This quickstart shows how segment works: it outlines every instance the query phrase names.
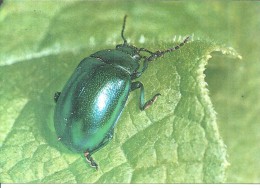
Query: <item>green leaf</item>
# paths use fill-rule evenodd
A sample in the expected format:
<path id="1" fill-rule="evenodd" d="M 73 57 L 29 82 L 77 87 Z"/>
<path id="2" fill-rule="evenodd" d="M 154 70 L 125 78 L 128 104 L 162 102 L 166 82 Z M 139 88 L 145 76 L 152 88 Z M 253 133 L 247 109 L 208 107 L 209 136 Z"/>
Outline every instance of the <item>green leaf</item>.
<path id="1" fill-rule="evenodd" d="M 48 1 L 26 1 L 14 3 L 6 2 L 0 9 L 0 37 L 0 60 L 0 118 L 1 122 L 0 141 L 0 181 L 6 183 L 30 183 L 34 182 L 51 183 L 159 183 L 200 182 L 211 183 L 224 182 L 227 163 L 226 156 L 226 149 L 220 136 L 216 122 L 216 115 L 209 97 L 203 72 L 212 52 L 217 51 L 236 57 L 240 56 L 231 48 L 227 48 L 210 41 L 196 39 L 175 52 L 169 54 L 150 64 L 148 69 L 140 79 L 144 84 L 147 99 L 159 91 L 162 95 L 151 108 L 143 112 L 138 109 L 138 92 L 132 92 L 130 96 L 126 107 L 116 127 L 114 138 L 107 146 L 93 155 L 100 167 L 99 171 L 90 168 L 83 157 L 78 154 L 69 151 L 58 142 L 53 125 L 53 113 L 54 107 L 53 94 L 61 89 L 81 59 L 99 50 L 110 48 L 122 42 L 120 35 L 123 16 L 126 12 L 128 16 L 126 31 L 127 39 L 138 47 L 145 47 L 154 51 L 160 49 L 166 49 L 177 44 L 183 37 L 174 37 L 174 33 L 185 35 L 192 33 L 190 26 L 186 28 L 181 20 L 176 19 L 170 26 L 166 19 L 174 9 L 178 17 L 183 13 L 177 7 L 172 7 L 167 3 L 159 3 L 157 9 L 166 14 L 155 13 L 152 23 L 150 14 L 145 14 L 141 19 L 134 11 L 149 10 L 146 4 L 142 3 L 129 2 L 125 4 L 116 2 L 117 9 L 113 8 L 114 3 L 98 2 L 72 2 L 66 1 L 62 3 Z M 96 7 L 100 7 L 102 14 L 95 14 Z M 192 10 L 186 9 L 186 15 Z M 138 6 L 137 10 L 129 8 Z M 173 38 L 180 38 L 176 42 Z"/>

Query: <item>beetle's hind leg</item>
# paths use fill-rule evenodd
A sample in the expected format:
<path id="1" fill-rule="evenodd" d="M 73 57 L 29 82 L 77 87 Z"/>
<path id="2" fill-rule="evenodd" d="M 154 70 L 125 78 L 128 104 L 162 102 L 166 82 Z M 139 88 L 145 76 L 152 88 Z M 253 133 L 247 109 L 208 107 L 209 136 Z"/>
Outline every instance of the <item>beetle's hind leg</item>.
<path id="1" fill-rule="evenodd" d="M 98 166 L 96 162 L 94 160 L 91 155 L 87 150 L 84 154 L 85 157 L 87 161 L 90 165 L 92 167 L 96 169 L 97 170 L 98 170 Z"/>
<path id="2" fill-rule="evenodd" d="M 98 146 L 90 152 L 88 151 L 85 152 L 84 155 L 87 161 L 90 165 L 90 166 L 96 168 L 94 169 L 98 170 L 98 165 L 91 156 L 91 154 L 95 152 L 105 146 L 113 137 L 114 129 L 111 129 L 106 136 Z"/>
<path id="3" fill-rule="evenodd" d="M 54 100 L 56 104 L 57 102 L 59 97 L 61 93 L 62 92 L 56 92 L 54 95 Z"/>
<path id="4" fill-rule="evenodd" d="M 162 94 L 158 93 L 151 98 L 151 99 L 146 102 L 145 103 L 144 92 L 144 88 L 143 84 L 139 81 L 135 81 L 137 82 L 132 82 L 131 87 L 131 91 L 135 90 L 140 88 L 140 109 L 143 110 L 147 109 L 148 108 L 155 102 L 158 97 L 159 96 Z"/>

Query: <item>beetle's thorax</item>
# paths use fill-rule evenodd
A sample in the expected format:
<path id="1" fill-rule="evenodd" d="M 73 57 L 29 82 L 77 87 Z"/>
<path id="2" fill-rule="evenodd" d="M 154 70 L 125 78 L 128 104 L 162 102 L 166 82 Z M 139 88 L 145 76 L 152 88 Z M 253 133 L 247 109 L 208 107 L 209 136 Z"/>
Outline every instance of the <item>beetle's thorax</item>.
<path id="1" fill-rule="evenodd" d="M 137 48 L 136 47 L 124 44 L 123 45 L 119 45 L 114 49 L 105 50 L 99 51 L 89 56 L 92 57 L 97 58 L 104 62 L 105 63 L 113 65 L 113 66 L 121 68 L 130 74 L 130 75 L 137 70 L 138 70 L 139 66 L 140 56 Z"/>
<path id="2" fill-rule="evenodd" d="M 122 52 L 126 55 L 123 56 L 128 59 L 128 58 L 132 58 L 130 59 L 132 60 L 127 62 L 125 61 L 120 62 L 120 66 L 122 66 L 130 71 L 131 74 L 136 71 L 139 67 L 139 62 L 141 58 L 140 54 L 139 53 L 138 48 L 137 48 L 134 46 L 127 44 L 119 44 L 121 45 L 117 45 L 116 48 L 117 51 Z"/>

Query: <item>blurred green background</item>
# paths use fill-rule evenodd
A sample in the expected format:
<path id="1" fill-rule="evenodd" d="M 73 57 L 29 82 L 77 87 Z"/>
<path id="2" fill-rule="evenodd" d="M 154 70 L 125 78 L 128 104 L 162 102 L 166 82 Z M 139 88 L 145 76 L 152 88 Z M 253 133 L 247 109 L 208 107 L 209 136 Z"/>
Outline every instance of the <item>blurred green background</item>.
<path id="1" fill-rule="evenodd" d="M 259 143 L 260 137 L 260 97 L 260 58 L 259 54 L 260 48 L 260 39 L 258 34 L 260 30 L 260 2 L 230 2 L 225 4 L 219 3 L 215 3 L 221 5 L 214 21 L 210 19 L 208 23 L 209 28 L 208 32 L 213 33 L 221 33 L 217 39 L 212 35 L 215 40 L 220 40 L 236 49 L 241 54 L 243 59 L 241 61 L 226 59 L 217 55 L 209 63 L 208 69 L 206 71 L 206 80 L 209 85 L 210 95 L 217 114 L 217 120 L 221 134 L 227 147 L 228 151 L 230 166 L 227 172 L 227 182 L 236 183 L 248 183 L 252 182 L 256 183 L 260 182 L 260 153 L 260 147 Z M 209 26 L 219 19 L 213 29 Z M 209 15 L 212 9 L 208 7 Z M 223 16 L 220 19 L 219 15 Z"/>
<path id="2" fill-rule="evenodd" d="M 71 16 L 69 11 L 58 18 L 54 16 L 60 11 L 61 7 L 74 6 L 75 1 L 38 1 L 4 1 L 0 8 L 0 65 L 7 65 L 17 61 L 17 57 L 24 59 L 30 58 L 23 54 L 44 50 L 46 46 L 51 45 L 58 51 L 63 45 L 76 50 L 84 46 L 84 41 L 93 42 L 89 39 L 91 35 L 87 31 L 87 27 L 99 28 L 95 32 L 96 40 L 96 45 L 105 41 L 98 41 L 99 38 L 106 38 L 108 43 L 119 36 L 110 36 L 98 25 L 107 21 L 106 27 L 113 27 L 121 23 L 124 13 L 129 16 L 127 32 L 133 41 L 141 33 L 152 40 L 168 41 L 173 36 L 193 34 L 194 40 L 199 39 L 211 40 L 234 48 L 241 54 L 242 60 L 227 58 L 216 53 L 212 54 L 213 58 L 210 61 L 205 72 L 211 99 L 217 113 L 217 120 L 221 135 L 227 147 L 230 165 L 227 171 L 227 183 L 260 183 L 260 148 L 259 144 L 260 136 L 260 102 L 259 98 L 260 90 L 260 63 L 259 59 L 260 43 L 259 37 L 260 25 L 260 3 L 253 1 L 244 2 L 238 1 L 193 1 L 120 1 L 85 1 L 81 8 L 91 13 L 89 18 L 76 16 L 80 25 L 85 19 L 86 25 L 77 26 L 79 32 L 86 34 L 78 36 L 77 32 L 70 32 L 75 28 L 67 27 L 67 33 L 59 33 L 61 24 L 54 24 L 62 21 Z M 13 18 L 21 12 L 30 15 L 20 19 L 18 24 L 12 25 Z M 11 38 L 19 35 L 25 36 L 26 42 L 20 38 Z M 63 39 L 68 37 L 74 38 L 70 42 Z M 49 28 L 50 32 L 44 32 L 48 28 L 58 27 L 53 30 Z M 3 27 L 2 23 L 11 25 L 8 27 Z M 165 23 L 171 23 L 166 28 Z M 50 18 L 52 24 L 48 26 Z M 113 29 L 118 32 L 119 27 Z M 100 24 L 95 20 L 101 20 Z M 9 33 L 12 26 L 12 34 Z M 66 12 L 66 7 L 62 10 Z"/>

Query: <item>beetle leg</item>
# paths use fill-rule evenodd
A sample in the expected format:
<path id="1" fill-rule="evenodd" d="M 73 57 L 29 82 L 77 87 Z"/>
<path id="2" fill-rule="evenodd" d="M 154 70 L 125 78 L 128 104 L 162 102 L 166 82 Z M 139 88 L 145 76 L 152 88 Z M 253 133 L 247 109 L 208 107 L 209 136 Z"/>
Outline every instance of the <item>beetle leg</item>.
<path id="1" fill-rule="evenodd" d="M 113 137 L 114 131 L 114 129 L 113 129 L 111 130 L 110 130 L 106 136 L 100 144 L 94 149 L 91 152 L 87 151 L 85 152 L 84 155 L 87 161 L 90 165 L 90 166 L 96 168 L 94 169 L 98 170 L 98 165 L 94 160 L 91 155 L 93 153 L 105 146 Z"/>
<path id="2" fill-rule="evenodd" d="M 54 95 L 54 100 L 56 104 L 57 102 L 57 101 L 61 93 L 62 92 L 56 92 Z"/>
<path id="3" fill-rule="evenodd" d="M 107 134 L 106 136 L 98 146 L 97 148 L 99 149 L 105 146 L 113 137 L 114 132 L 114 128 L 112 128 Z"/>
<path id="4" fill-rule="evenodd" d="M 158 97 L 159 96 L 162 94 L 158 93 L 151 98 L 151 99 L 146 102 L 145 103 L 144 92 L 144 88 L 143 84 L 139 81 L 135 81 L 137 82 L 132 82 L 131 87 L 131 91 L 135 90 L 140 88 L 140 109 L 143 110 L 147 109 L 148 108 L 155 102 Z"/>
<path id="5" fill-rule="evenodd" d="M 131 80 L 138 78 L 139 78 L 148 67 L 148 62 L 146 58 L 143 63 L 143 67 L 141 71 L 140 72 L 136 72 L 131 75 Z"/>
<path id="6" fill-rule="evenodd" d="M 105 146 L 113 137 L 114 129 L 113 127 L 112 130 L 110 130 L 99 145 L 90 152 L 93 153 Z"/>
<path id="7" fill-rule="evenodd" d="M 96 168 L 94 169 L 98 170 L 98 165 L 97 164 L 91 156 L 91 155 L 87 150 L 84 154 L 85 157 L 87 161 L 90 165 L 90 166 Z"/>

